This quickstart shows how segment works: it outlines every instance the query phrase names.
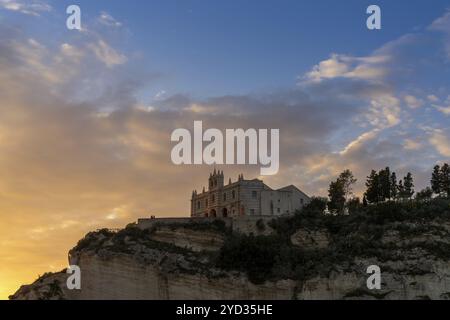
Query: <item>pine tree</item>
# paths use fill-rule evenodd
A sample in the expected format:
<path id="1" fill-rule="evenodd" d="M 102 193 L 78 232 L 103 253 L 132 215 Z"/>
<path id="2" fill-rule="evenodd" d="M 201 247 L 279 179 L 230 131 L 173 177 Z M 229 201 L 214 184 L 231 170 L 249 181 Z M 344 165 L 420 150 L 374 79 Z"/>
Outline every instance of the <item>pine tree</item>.
<path id="1" fill-rule="evenodd" d="M 440 184 L 441 192 L 444 193 L 447 198 L 450 198 L 450 166 L 446 163 L 444 163 L 440 170 Z"/>
<path id="2" fill-rule="evenodd" d="M 414 187 L 412 174 L 409 171 L 406 176 L 404 178 L 404 197 L 410 200 L 414 193 Z"/>
<path id="3" fill-rule="evenodd" d="M 398 192 L 398 188 L 396 174 L 395 172 L 392 172 L 390 179 L 391 195 L 392 199 L 397 199 Z"/>
<path id="4" fill-rule="evenodd" d="M 401 179 L 398 183 L 398 198 L 402 200 L 405 198 L 405 192 L 403 184 L 403 182 Z"/>
<path id="5" fill-rule="evenodd" d="M 435 165 L 437 166 L 434 166 L 432 175 L 431 180 L 431 187 L 433 191 L 436 195 L 441 196 L 442 191 L 441 186 L 442 188 L 441 175 L 441 170 L 439 165 Z"/>
<path id="6" fill-rule="evenodd" d="M 374 170 L 372 170 L 370 175 L 367 178 L 366 184 L 367 189 L 365 193 L 365 196 L 368 203 L 378 203 L 379 201 L 379 194 L 380 190 L 379 183 L 379 178 L 378 173 Z"/>
<path id="7" fill-rule="evenodd" d="M 384 201 L 387 199 L 391 200 L 391 182 L 390 177 L 391 179 L 390 169 L 391 168 L 387 167 L 383 170 L 380 170 L 378 176 L 379 174 L 380 188 L 380 201 Z"/>

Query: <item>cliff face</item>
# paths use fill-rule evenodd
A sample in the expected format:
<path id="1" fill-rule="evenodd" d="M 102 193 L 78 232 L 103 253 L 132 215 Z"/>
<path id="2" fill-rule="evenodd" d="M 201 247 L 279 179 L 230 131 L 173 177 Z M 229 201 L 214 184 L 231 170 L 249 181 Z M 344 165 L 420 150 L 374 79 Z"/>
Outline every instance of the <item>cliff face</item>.
<path id="1" fill-rule="evenodd" d="M 21 287 L 11 298 L 16 299 L 255 299 L 450 299 L 450 265 L 449 261 L 450 235 L 450 223 L 446 218 L 426 221 L 384 223 L 377 237 L 365 229 L 369 226 L 358 221 L 358 228 L 337 230 L 334 223 L 327 227 L 309 223 L 299 226 L 293 225 L 294 230 L 284 237 L 272 236 L 257 237 L 231 234 L 216 225 L 210 226 L 160 226 L 151 230 L 142 230 L 130 227 L 116 233 L 103 230 L 88 234 L 69 254 L 70 264 L 78 265 L 81 270 L 81 290 L 68 290 L 65 284 L 68 276 L 65 272 L 47 274 L 33 284 Z M 245 257 L 256 250 L 267 254 L 262 261 L 271 260 L 269 248 L 272 242 L 276 244 L 274 254 L 280 253 L 272 264 L 255 270 L 263 272 L 264 276 L 246 270 Z M 365 281 L 370 275 L 366 273 L 367 266 L 376 264 L 381 267 L 381 290 L 368 290 Z M 373 242 L 357 242 L 362 234 L 369 234 Z M 281 229 L 280 225 L 272 224 L 274 232 Z M 239 258 L 230 259 L 228 252 Z M 254 245 L 262 241 L 262 248 Z M 278 243 L 286 238 L 289 243 Z M 283 253 L 287 247 L 291 251 Z M 297 256 L 302 256 L 302 260 L 297 260 Z"/>
<path id="2" fill-rule="evenodd" d="M 65 284 L 68 275 L 62 272 L 50 275 L 41 282 L 21 287 L 12 298 L 17 299 L 172 299 L 192 300 L 213 299 L 225 300 L 240 299 L 384 299 L 450 299 L 450 268 L 446 261 L 427 262 L 427 271 L 420 275 L 404 275 L 388 272 L 382 274 L 382 290 L 367 290 L 365 281 L 366 277 L 363 271 L 368 264 L 367 260 L 359 262 L 359 271 L 348 272 L 341 270 L 331 273 L 329 277 L 316 277 L 302 283 L 292 280 L 269 281 L 256 285 L 250 282 L 245 275 L 238 273 L 226 273 L 213 276 L 200 273 L 180 272 L 167 272 L 167 261 L 160 264 L 145 264 L 126 254 L 115 254 L 108 256 L 83 253 L 77 259 L 82 272 L 82 290 L 68 290 Z M 166 255 L 165 258 L 176 266 L 180 262 L 177 256 Z M 56 284 L 60 289 L 53 289 Z"/>

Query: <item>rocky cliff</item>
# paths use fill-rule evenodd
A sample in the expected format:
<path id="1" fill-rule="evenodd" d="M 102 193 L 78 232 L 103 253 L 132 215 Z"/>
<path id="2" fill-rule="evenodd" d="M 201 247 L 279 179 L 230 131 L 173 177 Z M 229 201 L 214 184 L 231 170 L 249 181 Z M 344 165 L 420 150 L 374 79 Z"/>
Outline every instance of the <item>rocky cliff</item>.
<path id="1" fill-rule="evenodd" d="M 46 274 L 32 284 L 21 287 L 10 299 L 296 299 L 450 299 L 450 206 L 448 202 L 417 204 L 412 207 L 401 204 L 393 204 L 366 209 L 348 216 L 324 216 L 317 214 L 313 208 L 307 209 L 293 217 L 277 219 L 270 222 L 272 234 L 255 236 L 233 233 L 218 221 L 214 222 L 152 227 L 142 230 L 132 225 L 118 232 L 103 230 L 90 233 L 77 244 L 69 253 L 70 264 L 79 266 L 81 270 L 81 290 L 68 290 L 66 284 L 67 275 L 64 270 L 60 273 Z M 381 289 L 369 290 L 365 284 L 369 275 L 365 272 L 369 265 L 378 265 L 381 270 Z"/>

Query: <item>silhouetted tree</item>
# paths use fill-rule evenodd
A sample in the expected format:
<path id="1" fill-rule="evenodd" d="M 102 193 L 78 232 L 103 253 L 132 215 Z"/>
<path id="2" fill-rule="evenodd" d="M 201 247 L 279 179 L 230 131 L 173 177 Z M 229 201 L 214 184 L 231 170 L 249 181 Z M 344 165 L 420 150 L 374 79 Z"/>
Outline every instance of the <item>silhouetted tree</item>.
<path id="1" fill-rule="evenodd" d="M 361 206 L 361 203 L 359 197 L 355 197 L 353 198 L 348 200 L 346 204 L 347 208 L 348 208 L 348 212 L 351 214 L 357 212 Z"/>
<path id="2" fill-rule="evenodd" d="M 327 206 L 328 199 L 327 198 L 319 197 L 312 197 L 310 201 L 304 208 L 313 211 L 324 212 Z"/>
<path id="3" fill-rule="evenodd" d="M 378 203 L 380 199 L 379 194 L 380 189 L 379 184 L 379 177 L 378 173 L 374 170 L 372 170 L 370 175 L 367 177 L 366 184 L 367 189 L 365 193 L 365 197 L 368 203 Z"/>
<path id="4" fill-rule="evenodd" d="M 383 170 L 380 170 L 378 174 L 379 178 L 379 186 L 380 190 L 379 195 L 379 199 L 380 201 L 384 201 L 387 199 L 391 200 L 391 178 L 390 169 L 391 168 L 387 167 Z"/>
<path id="5" fill-rule="evenodd" d="M 429 187 L 426 187 L 426 188 L 416 193 L 416 200 L 421 201 L 427 201 L 431 200 L 433 194 L 433 190 Z"/>
<path id="6" fill-rule="evenodd" d="M 403 180 L 400 180 L 398 183 L 398 198 L 400 199 L 404 199 L 405 195 L 405 190 L 403 184 Z"/>
<path id="7" fill-rule="evenodd" d="M 368 204 L 367 201 L 365 194 L 363 197 L 363 206 L 366 207 L 367 207 Z"/>
<path id="8" fill-rule="evenodd" d="M 413 196 L 414 192 L 414 187 L 412 174 L 409 171 L 406 176 L 404 178 L 404 198 L 409 199 Z"/>
<path id="9" fill-rule="evenodd" d="M 442 188 L 441 190 L 442 185 L 441 178 L 441 170 L 439 165 L 435 165 L 433 169 L 431 180 L 431 186 L 432 190 L 436 195 L 441 196 L 442 192 Z"/>
<path id="10" fill-rule="evenodd" d="M 345 205 L 345 200 L 346 202 L 344 187 L 342 181 L 341 182 L 338 178 L 336 181 L 332 181 L 330 184 L 328 192 L 329 200 L 328 205 L 328 209 L 333 212 L 342 213 L 344 209 Z"/>
<path id="11" fill-rule="evenodd" d="M 398 188 L 396 174 L 395 172 L 392 172 L 390 179 L 391 195 L 392 199 L 396 199 L 398 194 Z"/>
<path id="12" fill-rule="evenodd" d="M 339 176 L 336 181 L 330 182 L 329 193 L 329 198 L 328 209 L 335 212 L 342 213 L 348 200 L 353 194 L 353 185 L 357 180 L 349 169 L 345 169 Z"/>
<path id="13" fill-rule="evenodd" d="M 440 176 L 441 192 L 444 193 L 447 198 L 450 198 L 450 168 L 449 164 L 445 163 L 444 164 L 440 170 Z"/>
<path id="14" fill-rule="evenodd" d="M 339 175 L 338 180 L 342 185 L 344 193 L 344 198 L 345 196 L 346 200 L 350 198 L 353 194 L 353 185 L 357 180 L 349 169 L 346 169 Z"/>

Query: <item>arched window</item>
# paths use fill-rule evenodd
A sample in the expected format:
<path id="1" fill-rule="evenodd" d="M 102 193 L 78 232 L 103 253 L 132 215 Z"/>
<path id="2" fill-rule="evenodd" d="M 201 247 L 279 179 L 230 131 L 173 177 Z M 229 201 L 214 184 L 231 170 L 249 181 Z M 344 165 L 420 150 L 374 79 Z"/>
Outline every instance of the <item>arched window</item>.
<path id="1" fill-rule="evenodd" d="M 234 198 L 236 197 L 235 190 L 232 190 L 232 199 L 236 199 Z"/>
<path id="2" fill-rule="evenodd" d="M 226 193 L 224 193 L 223 196 L 223 201 L 226 201 L 227 197 Z"/>
<path id="3" fill-rule="evenodd" d="M 201 205 L 200 201 L 198 201 L 197 204 L 197 209 L 200 209 Z"/>

